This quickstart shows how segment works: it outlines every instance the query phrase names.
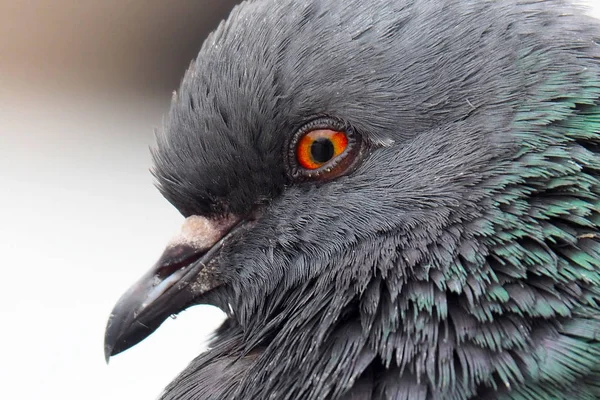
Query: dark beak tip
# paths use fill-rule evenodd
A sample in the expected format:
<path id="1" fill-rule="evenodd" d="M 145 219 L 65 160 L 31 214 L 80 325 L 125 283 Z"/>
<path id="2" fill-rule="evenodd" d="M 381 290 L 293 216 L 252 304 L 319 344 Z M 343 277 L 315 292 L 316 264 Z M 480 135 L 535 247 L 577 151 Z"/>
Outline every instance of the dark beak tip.
<path id="1" fill-rule="evenodd" d="M 114 344 L 107 335 L 105 338 L 104 345 L 104 355 L 106 363 L 107 364 L 109 364 L 110 358 L 113 356 Z"/>
<path id="2" fill-rule="evenodd" d="M 104 343 L 104 355 L 106 363 L 109 364 L 110 357 L 114 355 L 113 352 L 116 342 L 114 333 L 112 328 L 113 318 L 112 314 L 107 324 L 105 332 Z"/>
<path id="3" fill-rule="evenodd" d="M 161 314 L 152 314 L 143 316 L 140 322 L 140 316 L 135 313 L 128 310 L 132 309 L 136 310 L 140 308 L 135 303 L 132 305 L 127 296 L 124 301 L 119 301 L 113 310 L 106 326 L 104 340 L 104 357 L 108 365 L 110 358 L 127 350 L 142 341 L 156 330 L 161 323 L 167 318 Z"/>

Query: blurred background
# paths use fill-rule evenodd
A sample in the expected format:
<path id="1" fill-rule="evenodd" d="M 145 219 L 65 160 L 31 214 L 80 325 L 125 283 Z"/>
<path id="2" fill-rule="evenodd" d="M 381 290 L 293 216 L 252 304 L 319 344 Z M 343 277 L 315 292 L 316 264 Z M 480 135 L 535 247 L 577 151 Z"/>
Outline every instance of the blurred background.
<path id="1" fill-rule="evenodd" d="M 105 364 L 103 356 L 103 337 L 106 320 L 118 297 L 155 262 L 171 235 L 177 231 L 183 219 L 155 190 L 148 170 L 150 163 L 148 147 L 186 67 L 195 56 L 207 34 L 223 19 L 236 1 L 218 0 L 83 0 L 78 2 L 62 0 L 0 0 L 0 209 L 0 252 L 1 262 L 0 308 L 2 317 L 0 379 L 3 399 L 152 399 L 204 348 L 207 337 L 223 319 L 218 309 L 200 306 L 181 313 L 176 320 L 169 320 L 148 339 Z M 600 16 L 599 0 L 590 0 L 595 15 Z"/>
<path id="2" fill-rule="evenodd" d="M 158 259 L 169 238 L 178 230 L 183 218 L 155 191 L 149 171 L 150 161 L 148 147 L 186 68 L 195 56 L 207 34 L 227 15 L 235 1 L 215 0 L 79 0 L 0 0 L 0 266 L 1 353 L 0 372 L 1 399 L 153 399 L 205 347 L 206 338 L 222 321 L 221 311 L 208 307 L 196 307 L 167 322 L 145 342 L 105 363 L 103 356 L 103 334 L 108 315 L 119 296 Z"/>

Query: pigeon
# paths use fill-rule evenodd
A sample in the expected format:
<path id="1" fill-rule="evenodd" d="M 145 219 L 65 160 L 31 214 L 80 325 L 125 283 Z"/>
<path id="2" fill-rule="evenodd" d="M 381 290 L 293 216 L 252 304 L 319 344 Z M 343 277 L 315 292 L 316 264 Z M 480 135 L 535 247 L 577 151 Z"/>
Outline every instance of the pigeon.
<path id="1" fill-rule="evenodd" d="M 600 24 L 568 0 L 257 0 L 240 3 L 207 39 L 186 73 L 152 148 L 157 188 L 185 218 L 181 231 L 174 237 L 154 267 L 125 293 L 113 310 L 106 329 L 105 352 L 107 359 L 144 340 L 168 317 L 196 304 L 215 305 L 228 316 L 209 344 L 161 394 L 161 399 L 410 400 L 447 399 L 599 399 L 600 387 Z"/>

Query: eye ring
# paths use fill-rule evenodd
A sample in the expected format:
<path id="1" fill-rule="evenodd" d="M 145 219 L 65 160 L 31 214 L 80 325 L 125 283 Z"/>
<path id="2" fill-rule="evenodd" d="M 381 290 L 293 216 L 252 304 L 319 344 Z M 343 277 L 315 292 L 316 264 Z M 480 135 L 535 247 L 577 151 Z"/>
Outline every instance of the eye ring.
<path id="1" fill-rule="evenodd" d="M 350 125 L 334 118 L 321 118 L 308 123 L 298 130 L 288 145 L 287 161 L 292 179 L 305 179 L 326 180 L 335 178 L 343 174 L 353 167 L 362 149 L 362 142 L 361 138 Z"/>

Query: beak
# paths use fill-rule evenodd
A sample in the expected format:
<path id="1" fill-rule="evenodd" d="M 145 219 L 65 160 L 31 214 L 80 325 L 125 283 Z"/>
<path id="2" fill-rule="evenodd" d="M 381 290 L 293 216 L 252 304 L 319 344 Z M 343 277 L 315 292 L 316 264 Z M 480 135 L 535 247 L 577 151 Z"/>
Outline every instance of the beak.
<path id="1" fill-rule="evenodd" d="M 168 317 L 181 311 L 192 305 L 197 297 L 213 289 L 221 284 L 215 266 L 216 262 L 215 257 L 235 226 L 239 224 L 239 219 L 229 218 L 216 221 L 198 216 L 192 216 L 186 219 L 180 233 L 174 237 L 156 264 L 144 275 L 119 299 L 110 316 L 106 328 L 104 349 L 107 363 L 112 355 L 113 356 L 139 343 L 156 330 Z"/>

